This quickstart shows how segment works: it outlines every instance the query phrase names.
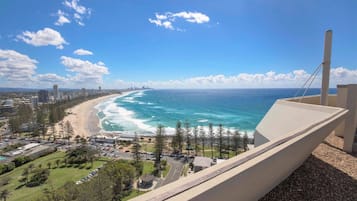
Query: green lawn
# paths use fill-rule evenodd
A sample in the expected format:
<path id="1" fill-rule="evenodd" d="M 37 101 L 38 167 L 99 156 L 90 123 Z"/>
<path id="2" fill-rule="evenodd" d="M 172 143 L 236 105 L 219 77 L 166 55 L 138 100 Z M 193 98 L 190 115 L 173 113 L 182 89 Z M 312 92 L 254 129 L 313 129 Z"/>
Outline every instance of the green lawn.
<path id="1" fill-rule="evenodd" d="M 55 152 L 55 153 L 42 157 L 24 165 L 17 168 L 10 172 L 0 176 L 0 179 L 7 177 L 11 177 L 10 183 L 4 186 L 0 187 L 0 191 L 7 189 L 10 191 L 10 195 L 7 201 L 24 201 L 35 200 L 42 195 L 43 190 L 51 186 L 56 189 L 62 186 L 69 181 L 77 181 L 82 178 L 89 174 L 90 171 L 100 166 L 106 162 L 102 160 L 95 161 L 92 168 L 88 169 L 85 167 L 90 167 L 90 164 L 87 164 L 83 169 L 71 167 L 56 167 L 55 161 L 58 159 L 63 160 L 65 153 L 61 152 Z M 47 168 L 47 163 L 52 162 L 52 166 L 50 170 L 50 174 L 49 178 L 45 184 L 37 187 L 31 187 L 21 186 L 22 183 L 18 181 L 21 177 L 23 171 L 28 165 L 32 163 L 36 168 L 40 164 L 42 164 L 42 168 Z"/>
<path id="2" fill-rule="evenodd" d="M 146 143 L 142 143 L 141 146 L 141 150 L 147 152 L 152 152 L 152 154 L 155 150 L 155 145 L 154 143 L 150 143 L 144 142 Z"/>
<path id="3" fill-rule="evenodd" d="M 148 174 L 152 174 L 152 173 L 154 170 L 154 163 L 151 161 L 143 161 L 144 166 L 143 169 L 143 175 Z"/>

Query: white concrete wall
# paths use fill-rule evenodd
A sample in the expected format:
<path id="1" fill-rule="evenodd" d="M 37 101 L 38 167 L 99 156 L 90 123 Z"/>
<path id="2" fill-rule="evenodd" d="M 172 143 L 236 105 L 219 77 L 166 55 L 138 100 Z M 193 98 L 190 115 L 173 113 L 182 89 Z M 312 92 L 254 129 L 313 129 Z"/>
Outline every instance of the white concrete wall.
<path id="1" fill-rule="evenodd" d="M 243 201 L 257 200 L 267 193 L 292 173 L 297 168 L 302 164 L 311 153 L 331 131 L 333 131 L 346 115 L 347 110 L 339 108 L 333 108 L 329 107 L 284 101 L 277 101 L 262 122 L 260 130 L 263 134 L 270 133 L 271 141 L 261 145 L 256 148 L 214 166 L 201 171 L 191 176 L 179 180 L 135 198 L 131 200 L 137 201 L 150 200 L 154 201 L 167 200 L 178 201 L 189 200 L 200 201 L 215 200 L 234 201 L 245 200 Z M 310 123 L 304 120 L 305 116 L 299 116 L 307 111 L 310 117 L 307 117 L 315 123 Z M 305 122 L 304 124 L 298 123 L 294 120 L 301 120 Z M 274 136 L 275 132 L 281 133 L 281 136 Z M 281 127 L 284 127 L 285 133 L 280 131 Z M 264 121 L 269 121 L 266 125 Z"/>
<path id="2" fill-rule="evenodd" d="M 277 100 L 264 117 L 257 127 L 254 135 L 255 139 L 255 145 L 256 147 L 262 144 L 275 139 L 279 137 L 287 135 L 289 133 L 294 133 L 293 131 L 309 127 L 323 120 L 327 117 L 339 110 L 338 108 L 309 104 L 294 102 L 292 102 L 288 99 L 284 99 L 280 100 Z"/>

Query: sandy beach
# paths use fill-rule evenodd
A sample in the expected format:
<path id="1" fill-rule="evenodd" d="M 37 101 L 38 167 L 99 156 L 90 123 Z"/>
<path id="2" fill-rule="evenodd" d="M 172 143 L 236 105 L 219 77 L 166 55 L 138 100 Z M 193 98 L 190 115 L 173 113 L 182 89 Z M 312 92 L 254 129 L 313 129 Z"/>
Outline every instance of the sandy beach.
<path id="1" fill-rule="evenodd" d="M 56 132 L 58 137 L 62 130 L 61 122 L 65 124 L 66 120 L 70 122 L 73 128 L 74 135 L 72 140 L 78 135 L 85 138 L 90 136 L 93 134 L 97 134 L 100 130 L 99 120 L 96 114 L 97 110 L 94 107 L 101 102 L 102 102 L 111 98 L 123 96 L 127 95 L 130 92 L 124 92 L 121 94 L 113 94 L 86 101 L 67 110 L 68 114 L 63 120 L 56 125 Z"/>

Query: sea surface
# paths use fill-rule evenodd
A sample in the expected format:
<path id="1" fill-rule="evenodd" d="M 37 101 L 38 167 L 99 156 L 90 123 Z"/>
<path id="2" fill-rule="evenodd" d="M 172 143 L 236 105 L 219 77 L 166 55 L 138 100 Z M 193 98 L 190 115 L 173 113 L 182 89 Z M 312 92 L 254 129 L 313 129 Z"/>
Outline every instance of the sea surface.
<path id="1" fill-rule="evenodd" d="M 165 128 L 166 134 L 173 134 L 177 121 L 188 122 L 192 126 L 203 126 L 206 130 L 210 122 L 215 126 L 222 124 L 227 129 L 245 131 L 250 135 L 254 132 L 255 128 L 265 114 L 277 99 L 290 97 L 294 97 L 299 89 L 199 89 L 193 89 L 189 90 L 149 90 L 132 92 L 125 96 L 108 100 L 97 105 L 98 115 L 103 132 L 117 132 L 132 135 L 136 133 L 140 135 L 154 135 L 158 124 L 162 124 Z M 319 89 L 310 89 L 305 95 L 312 95 L 321 93 Z M 336 89 L 331 89 L 329 93 L 336 93 Z"/>

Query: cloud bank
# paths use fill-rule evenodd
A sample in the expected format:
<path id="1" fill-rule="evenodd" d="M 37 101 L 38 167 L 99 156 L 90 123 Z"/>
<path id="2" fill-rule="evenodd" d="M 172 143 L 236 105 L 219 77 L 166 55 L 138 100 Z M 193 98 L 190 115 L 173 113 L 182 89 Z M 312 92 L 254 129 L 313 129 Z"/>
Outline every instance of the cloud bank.
<path id="1" fill-rule="evenodd" d="M 63 86 L 76 88 L 80 87 L 93 86 L 103 83 L 103 76 L 109 74 L 108 67 L 102 62 L 93 63 L 89 61 L 63 56 L 60 58 L 61 62 L 69 73 L 65 76 L 61 76 L 54 73 L 37 74 L 36 72 L 38 61 L 24 54 L 11 50 L 4 50 L 0 49 L 0 82 L 2 82 L 2 86 L 13 87 L 26 86 L 37 87 L 50 86 L 54 83 L 60 84 Z"/>
<path id="2" fill-rule="evenodd" d="M 121 80 L 117 80 L 116 83 L 117 88 L 128 88 L 132 86 L 140 87 L 144 86 L 154 88 L 170 88 L 174 89 L 187 88 L 194 88 L 198 89 L 211 88 L 300 88 L 311 75 L 304 70 L 299 70 L 293 70 L 292 72 L 284 73 L 278 73 L 271 71 L 264 73 L 248 74 L 250 73 L 242 73 L 230 76 L 220 74 L 218 75 L 213 75 L 197 77 L 193 77 L 181 80 L 154 81 L 138 82 L 132 82 Z M 357 83 L 357 69 L 352 70 L 344 67 L 331 68 L 330 81 L 330 86 L 335 88 L 337 84 L 348 84 Z M 321 76 L 318 76 L 313 83 L 311 87 L 320 87 L 321 81 Z"/>

